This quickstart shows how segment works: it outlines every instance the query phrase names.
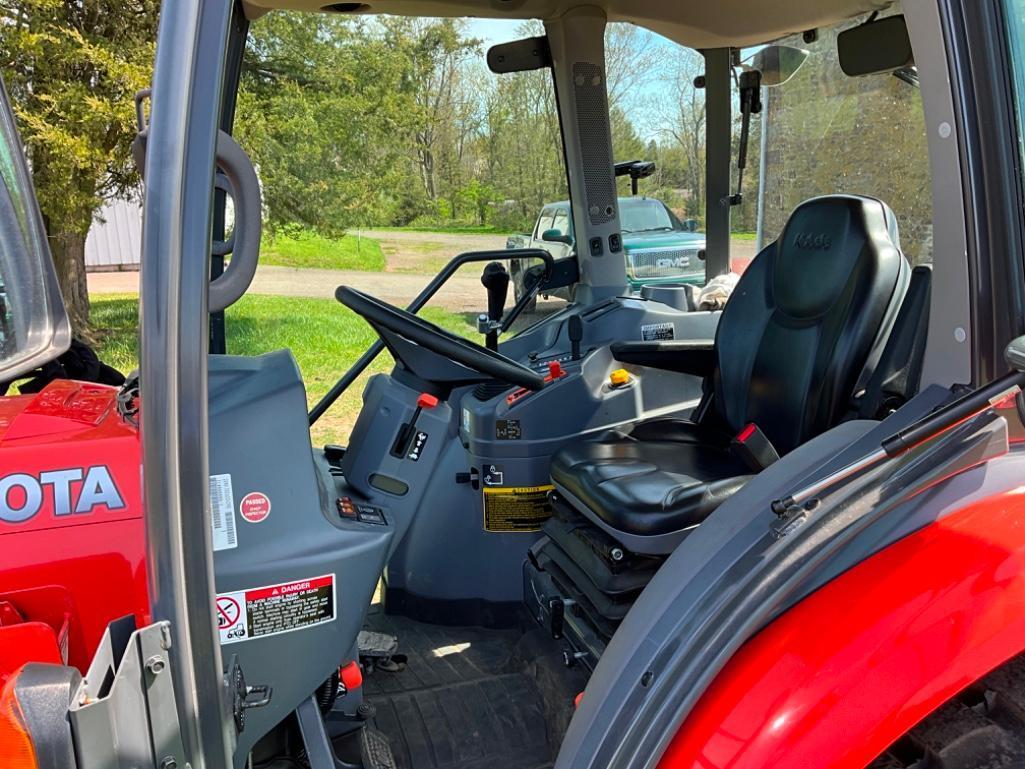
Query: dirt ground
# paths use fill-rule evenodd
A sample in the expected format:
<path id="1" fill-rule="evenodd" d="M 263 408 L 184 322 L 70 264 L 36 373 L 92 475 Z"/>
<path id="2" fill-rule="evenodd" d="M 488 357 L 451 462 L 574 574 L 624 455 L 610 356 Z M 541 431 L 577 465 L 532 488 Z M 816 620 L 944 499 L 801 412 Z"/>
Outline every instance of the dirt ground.
<path id="1" fill-rule="evenodd" d="M 250 291 L 255 294 L 333 298 L 336 286 L 346 285 L 365 291 L 399 307 L 407 305 L 448 260 L 459 253 L 474 250 L 504 250 L 506 236 L 402 231 L 384 231 L 364 230 L 359 234 L 379 240 L 386 257 L 387 267 L 384 273 L 264 266 L 259 267 Z M 435 296 L 430 305 L 456 312 L 479 312 L 485 305 L 485 295 L 479 279 L 482 264 L 471 264 L 463 267 Z M 88 275 L 89 290 L 91 294 L 134 293 L 138 291 L 139 272 L 101 272 Z M 730 247 L 738 260 L 748 260 L 755 254 L 753 241 L 737 240 Z M 561 299 L 539 303 L 539 309 L 550 311 L 562 306 Z"/>

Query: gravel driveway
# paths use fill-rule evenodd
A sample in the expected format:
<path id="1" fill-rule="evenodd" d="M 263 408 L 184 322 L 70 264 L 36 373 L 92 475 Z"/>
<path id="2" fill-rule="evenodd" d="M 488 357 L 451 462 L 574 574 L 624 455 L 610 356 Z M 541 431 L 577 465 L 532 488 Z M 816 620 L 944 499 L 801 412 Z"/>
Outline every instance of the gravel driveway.
<path id="1" fill-rule="evenodd" d="M 405 306 L 423 289 L 440 264 L 458 253 L 476 250 L 504 249 L 506 235 L 457 234 L 424 232 L 362 230 L 361 235 L 379 240 L 389 262 L 385 273 L 267 266 L 260 266 L 249 292 L 268 295 L 333 298 L 336 286 L 347 285 L 366 292 L 395 305 Z M 483 265 L 471 264 L 463 267 L 432 300 L 430 305 L 457 312 L 479 312 L 486 304 L 485 294 L 479 278 Z M 138 291 L 139 272 L 100 272 L 87 275 L 90 294 L 134 293 Z M 753 252 L 753 242 L 735 241 L 732 246 L 734 253 L 742 258 Z M 540 304 L 545 311 L 555 309 L 563 304 L 561 300 L 554 299 Z"/>

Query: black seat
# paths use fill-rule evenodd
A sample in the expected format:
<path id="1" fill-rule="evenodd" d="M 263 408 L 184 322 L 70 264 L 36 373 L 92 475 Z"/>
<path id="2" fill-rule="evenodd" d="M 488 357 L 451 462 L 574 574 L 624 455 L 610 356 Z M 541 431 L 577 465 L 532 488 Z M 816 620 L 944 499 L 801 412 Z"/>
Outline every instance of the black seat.
<path id="1" fill-rule="evenodd" d="M 646 549 L 639 540 L 683 531 L 699 523 L 751 477 L 751 468 L 732 453 L 729 440 L 747 424 L 755 423 L 781 455 L 840 422 L 848 411 L 860 382 L 878 358 L 907 286 L 910 268 L 900 250 L 894 214 L 883 202 L 865 196 L 837 195 L 808 200 L 794 211 L 777 241 L 763 250 L 744 272 L 720 318 L 712 358 L 715 364 L 708 380 L 710 396 L 696 421 L 659 419 L 640 423 L 628 432 L 616 432 L 562 449 L 552 460 L 551 475 L 560 495 L 598 524 L 636 552 L 669 552 L 662 545 Z"/>

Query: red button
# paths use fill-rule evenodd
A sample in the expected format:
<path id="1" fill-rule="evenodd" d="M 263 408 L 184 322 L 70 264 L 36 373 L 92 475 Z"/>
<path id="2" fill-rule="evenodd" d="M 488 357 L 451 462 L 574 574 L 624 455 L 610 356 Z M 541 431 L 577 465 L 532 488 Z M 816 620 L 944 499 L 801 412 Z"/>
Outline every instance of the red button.
<path id="1" fill-rule="evenodd" d="M 417 405 L 422 409 L 433 409 L 438 405 L 439 401 L 437 397 L 428 393 L 422 393 L 418 396 Z"/>
<path id="2" fill-rule="evenodd" d="M 353 661 L 344 666 L 339 669 L 340 680 L 342 684 L 347 692 L 352 691 L 361 687 L 363 682 L 362 672 L 357 662 Z"/>
<path id="3" fill-rule="evenodd" d="M 550 378 L 554 380 L 566 375 L 566 373 L 563 369 L 559 361 L 551 361 L 547 363 Z"/>

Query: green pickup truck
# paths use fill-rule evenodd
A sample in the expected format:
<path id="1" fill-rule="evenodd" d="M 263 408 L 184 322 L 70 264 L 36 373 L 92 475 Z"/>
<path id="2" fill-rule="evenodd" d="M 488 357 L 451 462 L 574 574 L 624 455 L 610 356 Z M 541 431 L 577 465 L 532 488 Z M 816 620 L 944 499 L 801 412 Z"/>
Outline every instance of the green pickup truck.
<path id="1" fill-rule="evenodd" d="M 706 237 L 697 231 L 696 220 L 681 221 L 661 200 L 643 196 L 619 197 L 620 218 L 630 289 L 636 291 L 644 284 L 669 283 L 703 283 L 705 270 L 702 260 Z M 543 248 L 557 259 L 574 254 L 574 235 L 569 201 L 563 201 L 544 205 L 531 233 L 509 236 L 506 249 Z M 528 260 L 512 258 L 510 269 L 517 299 L 522 295 L 525 271 L 534 263 Z M 558 289 L 552 294 L 571 300 L 574 286 L 567 289 Z"/>

